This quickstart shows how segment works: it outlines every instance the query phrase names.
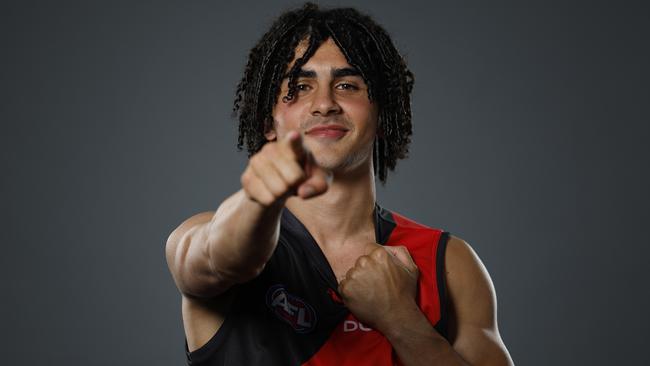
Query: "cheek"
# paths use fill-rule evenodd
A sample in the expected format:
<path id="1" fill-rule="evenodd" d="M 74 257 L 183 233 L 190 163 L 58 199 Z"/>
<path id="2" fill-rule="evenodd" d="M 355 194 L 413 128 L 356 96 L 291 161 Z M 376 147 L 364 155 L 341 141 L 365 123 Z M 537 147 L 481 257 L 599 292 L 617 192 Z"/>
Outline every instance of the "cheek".
<path id="1" fill-rule="evenodd" d="M 367 99 L 359 99 L 361 100 L 349 101 L 347 102 L 345 108 L 348 112 L 351 119 L 361 124 L 362 128 L 372 133 L 376 129 L 377 117 L 377 112 L 375 107 L 373 104 L 369 103 Z"/>
<path id="2" fill-rule="evenodd" d="M 273 117 L 276 123 L 276 129 L 281 130 L 286 130 L 299 128 L 300 122 L 299 124 L 301 112 L 295 105 L 290 105 L 280 102 L 275 108 L 273 113 Z"/>

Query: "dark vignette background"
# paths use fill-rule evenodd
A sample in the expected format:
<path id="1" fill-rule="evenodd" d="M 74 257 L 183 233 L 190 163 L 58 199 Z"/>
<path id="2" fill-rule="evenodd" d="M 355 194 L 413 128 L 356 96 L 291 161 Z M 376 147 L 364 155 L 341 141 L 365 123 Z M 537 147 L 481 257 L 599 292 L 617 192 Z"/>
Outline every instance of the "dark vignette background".
<path id="1" fill-rule="evenodd" d="M 184 219 L 200 211 L 212 210 L 237 187 L 246 158 L 235 150 L 236 128 L 229 116 L 233 93 L 249 50 L 278 13 L 297 2 L 64 2 L 4 1 L 0 7 L 1 50 L 1 243 L 2 315 L 0 364 L 91 365 L 183 365 L 184 361 L 180 298 L 165 265 L 164 244 L 169 232 Z M 369 13 L 389 30 L 416 75 L 413 106 L 415 132 L 410 159 L 401 163 L 377 196 L 383 205 L 423 223 L 448 230 L 469 242 L 483 259 L 498 291 L 500 331 L 517 365 L 579 365 L 649 364 L 646 350 L 649 300 L 647 285 L 649 178 L 648 8 L 641 2 L 511 2 L 491 1 L 431 2 L 347 1 Z"/>

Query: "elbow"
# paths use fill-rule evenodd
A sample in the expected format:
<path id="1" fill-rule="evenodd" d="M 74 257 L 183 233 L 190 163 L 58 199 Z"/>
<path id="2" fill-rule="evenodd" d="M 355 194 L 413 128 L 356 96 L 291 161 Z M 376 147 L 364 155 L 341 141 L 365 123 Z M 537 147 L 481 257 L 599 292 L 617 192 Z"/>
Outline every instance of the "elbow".
<path id="1" fill-rule="evenodd" d="M 233 282 L 238 284 L 245 283 L 254 279 L 261 274 L 265 267 L 266 263 L 264 263 L 259 266 L 247 268 L 242 270 L 242 271 L 237 273 L 237 275 L 233 278 Z"/>
<path id="2" fill-rule="evenodd" d="M 168 266 L 178 290 L 184 295 L 200 298 L 211 298 L 221 295 L 234 285 L 247 282 L 257 277 L 264 270 L 266 263 L 260 261 L 258 265 L 252 265 L 252 263 L 236 263 L 226 260 L 221 256 L 214 257 L 214 253 L 210 253 L 209 245 L 198 245 L 207 242 L 206 237 L 201 237 L 201 233 L 190 230 L 180 238 L 169 238 L 166 245 L 166 257 Z"/>
<path id="3" fill-rule="evenodd" d="M 172 235 L 168 239 L 165 248 L 165 255 L 168 267 L 176 286 L 181 294 L 193 297 L 205 298 L 209 298 L 217 296 L 226 291 L 231 285 L 217 274 L 212 272 L 206 262 L 205 258 L 200 258 L 191 247 L 192 243 L 192 232 L 195 230 L 190 230 L 179 238 Z"/>
<path id="4" fill-rule="evenodd" d="M 219 271 L 215 273 L 205 274 L 198 274 L 181 276 L 177 282 L 177 286 L 182 295 L 199 298 L 212 298 L 220 295 L 224 293 L 232 287 L 238 284 L 242 284 L 254 279 L 263 271 L 264 266 L 260 267 L 252 270 L 248 269 L 245 271 L 231 272 L 233 273 Z"/>

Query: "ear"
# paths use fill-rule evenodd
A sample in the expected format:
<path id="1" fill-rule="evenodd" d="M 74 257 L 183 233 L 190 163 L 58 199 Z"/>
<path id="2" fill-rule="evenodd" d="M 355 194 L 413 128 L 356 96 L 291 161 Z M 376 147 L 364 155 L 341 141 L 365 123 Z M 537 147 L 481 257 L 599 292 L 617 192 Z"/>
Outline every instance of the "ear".
<path id="1" fill-rule="evenodd" d="M 264 135 L 268 141 L 274 141 L 277 139 L 277 135 L 273 121 L 273 119 L 270 119 L 270 122 L 268 119 L 265 123 L 265 131 Z"/>
<path id="2" fill-rule="evenodd" d="M 270 141 L 274 141 L 277 139 L 277 135 L 275 131 L 276 130 L 270 129 L 264 134 L 267 140 Z"/>
<path id="3" fill-rule="evenodd" d="M 383 138 L 385 137 L 385 133 L 383 124 L 381 120 L 381 116 L 377 107 L 373 105 L 373 108 L 377 108 L 376 111 L 376 136 L 379 138 Z"/>

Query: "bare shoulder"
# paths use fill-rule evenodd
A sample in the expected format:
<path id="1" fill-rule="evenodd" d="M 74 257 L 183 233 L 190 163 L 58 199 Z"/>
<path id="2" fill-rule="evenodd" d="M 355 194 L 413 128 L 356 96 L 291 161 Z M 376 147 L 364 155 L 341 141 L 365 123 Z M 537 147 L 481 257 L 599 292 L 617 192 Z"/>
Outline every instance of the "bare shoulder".
<path id="1" fill-rule="evenodd" d="M 472 365 L 512 365 L 513 362 L 499 332 L 497 321 L 497 300 L 495 288 L 487 269 L 472 246 L 464 240 L 450 234 L 445 255 L 445 264 L 447 289 L 449 306 L 449 340 L 455 350 Z"/>
<path id="2" fill-rule="evenodd" d="M 468 285 L 474 284 L 478 286 L 470 287 L 483 287 L 483 290 L 489 290 L 495 292 L 487 269 L 471 245 L 464 240 L 454 235 L 450 235 L 447 245 L 445 256 L 445 264 L 448 286 L 462 285 L 462 287 L 466 292 Z"/>
<path id="3" fill-rule="evenodd" d="M 456 316 L 451 320 L 479 322 L 481 327 L 496 329 L 496 292 L 488 271 L 475 251 L 466 241 L 458 237 L 450 235 L 447 245 L 445 256 L 446 281 L 450 304 Z M 466 314 L 478 314 L 477 309 L 483 309 L 482 316 L 473 316 L 469 318 L 461 318 Z"/>

